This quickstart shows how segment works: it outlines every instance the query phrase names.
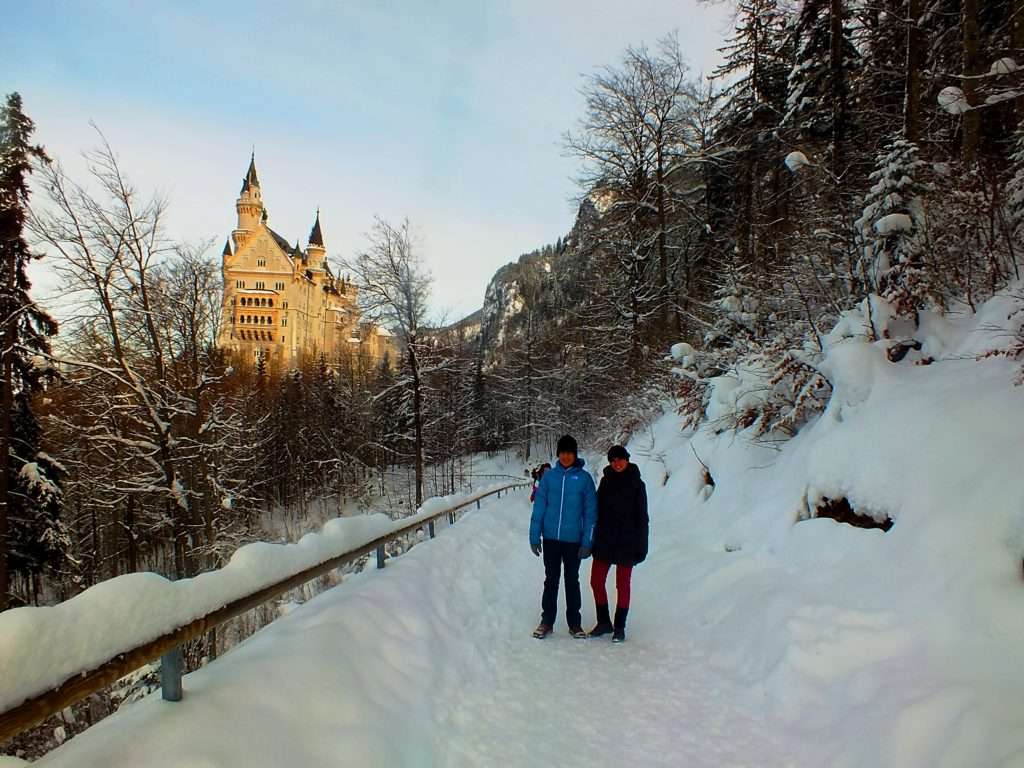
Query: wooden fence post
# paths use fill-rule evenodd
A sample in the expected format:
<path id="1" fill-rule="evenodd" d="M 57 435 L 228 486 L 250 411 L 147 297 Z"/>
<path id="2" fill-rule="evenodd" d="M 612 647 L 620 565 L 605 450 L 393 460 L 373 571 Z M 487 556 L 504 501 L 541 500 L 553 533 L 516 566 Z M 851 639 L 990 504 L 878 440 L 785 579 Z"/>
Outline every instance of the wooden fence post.
<path id="1" fill-rule="evenodd" d="M 381 569 L 385 567 L 385 550 L 384 545 L 379 545 L 376 551 L 377 568 Z"/>
<path id="2" fill-rule="evenodd" d="M 430 521 L 428 524 L 428 529 L 429 537 L 434 539 L 435 535 L 435 528 L 434 521 Z"/>
<path id="3" fill-rule="evenodd" d="M 161 657 L 160 673 L 162 694 L 162 700 L 176 702 L 182 700 L 182 678 L 184 665 L 183 648 L 179 645 Z"/>

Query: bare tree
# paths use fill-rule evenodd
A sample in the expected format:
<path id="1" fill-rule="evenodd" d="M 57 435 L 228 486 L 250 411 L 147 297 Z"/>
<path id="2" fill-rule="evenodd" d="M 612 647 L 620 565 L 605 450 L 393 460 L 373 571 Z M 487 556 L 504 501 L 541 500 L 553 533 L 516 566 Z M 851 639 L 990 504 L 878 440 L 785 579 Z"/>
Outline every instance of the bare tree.
<path id="1" fill-rule="evenodd" d="M 124 175 L 109 144 L 103 139 L 99 150 L 88 154 L 91 188 L 73 182 L 56 163 L 41 170 L 50 196 L 49 206 L 33 209 L 29 224 L 38 238 L 58 258 L 55 263 L 76 310 L 70 326 L 88 330 L 91 348 L 68 349 L 58 360 L 69 369 L 102 379 L 107 405 L 96 409 L 113 417 L 98 420 L 88 436 L 102 453 L 122 455 L 126 474 L 112 478 L 113 486 L 140 506 L 155 501 L 162 524 L 169 529 L 173 550 L 173 572 L 179 579 L 195 570 L 191 552 L 204 533 L 214 536 L 212 511 L 221 507 L 226 480 L 210 462 L 224 453 L 217 446 L 237 420 L 217 395 L 226 364 L 214 347 L 220 312 L 219 276 L 214 266 L 198 252 L 173 245 L 164 234 L 165 201 L 155 196 L 143 201 Z"/>
<path id="2" fill-rule="evenodd" d="M 664 332 L 670 305 L 670 250 L 683 201 L 679 194 L 680 157 L 690 144 L 689 113 L 694 103 L 694 96 L 677 38 L 671 36 L 662 40 L 655 54 L 642 47 L 627 49 L 619 68 L 608 67 L 588 78 L 583 91 L 587 108 L 578 132 L 567 134 L 563 143 L 568 154 L 583 160 L 583 169 L 577 181 L 584 196 L 594 195 L 602 212 L 601 239 L 603 250 L 613 258 L 630 288 L 629 310 L 634 358 L 642 347 L 639 331 L 650 314 L 660 316 Z"/>
<path id="3" fill-rule="evenodd" d="M 424 396 L 426 385 L 422 363 L 426 350 L 422 333 L 425 320 L 431 279 L 416 250 L 410 224 L 407 218 L 395 226 L 378 217 L 369 235 L 367 248 L 354 258 L 345 262 L 344 268 L 352 274 L 360 293 L 360 301 L 365 311 L 372 317 L 395 330 L 404 349 L 403 374 L 397 384 L 407 393 L 413 432 L 413 445 L 417 507 L 423 503 L 424 469 Z"/>

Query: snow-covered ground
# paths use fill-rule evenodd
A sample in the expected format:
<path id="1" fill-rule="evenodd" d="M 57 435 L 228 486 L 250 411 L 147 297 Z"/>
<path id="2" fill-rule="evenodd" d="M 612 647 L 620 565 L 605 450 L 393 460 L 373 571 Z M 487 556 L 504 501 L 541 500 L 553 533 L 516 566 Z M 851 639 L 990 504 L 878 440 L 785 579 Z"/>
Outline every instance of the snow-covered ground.
<path id="1" fill-rule="evenodd" d="M 555 636 L 539 642 L 529 636 L 538 618 L 542 568 L 527 546 L 529 508 L 525 492 L 486 505 L 380 570 L 366 572 L 311 600 L 185 681 L 186 701 L 171 705 L 154 697 L 124 709 L 41 760 L 45 766 L 525 766 L 529 765 L 999 767 L 1024 766 L 1024 664 L 1024 581 L 1020 575 L 1024 548 L 1024 387 L 1012 386 L 1017 367 L 1005 358 L 975 359 L 1002 341 L 989 329 L 1004 322 L 1013 305 L 997 299 L 976 316 L 955 321 L 928 316 L 922 326 L 923 349 L 897 365 L 886 360 L 884 346 L 859 338 L 853 316 L 834 334 L 824 367 L 836 390 L 826 412 L 786 443 L 765 446 L 730 433 L 683 436 L 670 412 L 629 444 L 648 484 L 652 522 L 651 557 L 636 570 L 627 644 L 570 640 L 560 616 Z M 894 522 L 889 532 L 855 528 L 825 519 L 808 519 L 822 497 L 846 497 L 857 512 Z M 698 455 L 712 472 L 714 488 L 705 485 Z M 585 591 L 584 622 L 593 622 L 592 601 Z"/>

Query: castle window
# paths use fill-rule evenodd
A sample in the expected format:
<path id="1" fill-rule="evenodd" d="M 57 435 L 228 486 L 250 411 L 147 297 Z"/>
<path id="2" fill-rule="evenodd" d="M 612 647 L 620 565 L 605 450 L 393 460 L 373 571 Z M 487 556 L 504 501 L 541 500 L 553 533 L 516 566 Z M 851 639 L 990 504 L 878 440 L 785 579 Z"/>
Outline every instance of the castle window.
<path id="1" fill-rule="evenodd" d="M 273 300 L 272 298 L 267 300 L 268 306 L 272 308 L 273 306 Z"/>
<path id="2" fill-rule="evenodd" d="M 266 265 L 266 260 L 264 259 L 257 259 L 257 266 L 260 267 L 265 267 Z"/>
<path id="3" fill-rule="evenodd" d="M 236 283 L 236 287 L 244 289 L 245 288 L 245 284 L 244 280 L 237 280 Z"/>
<path id="4" fill-rule="evenodd" d="M 257 280 L 256 285 L 256 289 L 259 290 L 263 290 L 265 286 L 263 282 Z"/>
<path id="5" fill-rule="evenodd" d="M 286 300 L 282 302 L 282 307 L 283 309 L 287 309 L 288 308 L 288 304 L 287 300 Z"/>
<path id="6" fill-rule="evenodd" d="M 282 282 L 276 282 L 275 285 L 275 290 L 279 291 L 283 291 L 286 285 Z"/>
<path id="7" fill-rule="evenodd" d="M 281 321 L 281 325 L 282 327 L 286 327 L 287 325 L 287 317 L 282 317 Z"/>

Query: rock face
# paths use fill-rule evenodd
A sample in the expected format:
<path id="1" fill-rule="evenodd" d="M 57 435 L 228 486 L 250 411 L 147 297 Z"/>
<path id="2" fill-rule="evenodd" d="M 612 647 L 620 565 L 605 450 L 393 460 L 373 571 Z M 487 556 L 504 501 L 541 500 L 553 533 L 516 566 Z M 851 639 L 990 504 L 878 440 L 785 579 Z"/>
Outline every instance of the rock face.
<path id="1" fill-rule="evenodd" d="M 500 363 L 504 351 L 530 328 L 536 333 L 562 324 L 568 313 L 585 305 L 590 274 L 591 254 L 590 233 L 599 214 L 593 203 L 588 198 L 580 207 L 572 230 L 566 238 L 521 256 L 518 260 L 500 268 L 487 286 L 482 309 L 462 322 L 472 319 L 480 324 L 478 342 L 483 365 L 488 368 Z"/>

